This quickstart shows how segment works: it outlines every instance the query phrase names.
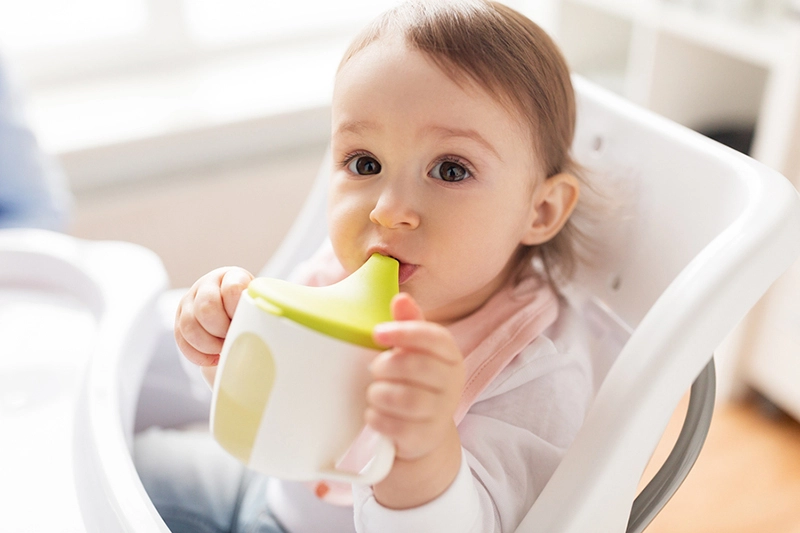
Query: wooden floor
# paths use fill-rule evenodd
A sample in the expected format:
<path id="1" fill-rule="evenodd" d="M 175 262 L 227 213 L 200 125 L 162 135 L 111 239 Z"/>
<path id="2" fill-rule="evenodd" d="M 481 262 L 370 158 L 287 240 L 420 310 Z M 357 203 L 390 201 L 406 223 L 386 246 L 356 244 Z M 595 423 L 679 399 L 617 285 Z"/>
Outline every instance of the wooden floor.
<path id="1" fill-rule="evenodd" d="M 707 441 L 694 468 L 673 498 L 647 529 L 647 533 L 800 533 L 800 424 L 754 397 L 718 407 L 714 415 Z M 663 461 L 678 434 L 682 420 L 682 409 L 678 409 L 651 463 L 650 473 Z"/>

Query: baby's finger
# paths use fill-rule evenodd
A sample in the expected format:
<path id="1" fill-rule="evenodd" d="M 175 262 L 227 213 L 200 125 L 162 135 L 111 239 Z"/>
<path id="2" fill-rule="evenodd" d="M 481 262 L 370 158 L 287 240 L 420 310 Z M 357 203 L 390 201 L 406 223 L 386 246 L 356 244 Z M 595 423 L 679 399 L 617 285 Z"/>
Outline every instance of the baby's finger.
<path id="1" fill-rule="evenodd" d="M 216 337 L 224 338 L 230 325 L 230 319 L 225 310 L 222 295 L 219 286 L 213 283 L 204 283 L 197 287 L 194 300 L 190 305 L 195 318 L 201 327 L 210 334 Z M 190 309 L 187 305 L 186 310 Z"/>
<path id="2" fill-rule="evenodd" d="M 422 310 L 413 298 L 407 293 L 399 293 L 392 298 L 391 305 L 391 314 L 395 321 L 420 320 L 424 320 L 424 315 Z"/>
<path id="3" fill-rule="evenodd" d="M 441 396 L 433 392 L 406 384 L 386 381 L 376 381 L 371 384 L 367 391 L 367 401 L 369 406 L 388 416 L 409 421 L 420 422 L 432 420 L 439 411 L 437 407 Z"/>
<path id="4" fill-rule="evenodd" d="M 219 354 L 209 354 L 198 351 L 192 346 L 180 335 L 176 333 L 175 340 L 180 350 L 189 361 L 194 364 L 200 366 L 212 366 L 217 364 L 219 360 Z"/>
<path id="5" fill-rule="evenodd" d="M 222 278 L 220 288 L 224 308 L 229 318 L 232 318 L 242 293 L 247 287 L 253 278 L 252 274 L 242 268 L 234 267 L 226 272 Z"/>
<path id="6" fill-rule="evenodd" d="M 397 447 L 397 457 L 408 460 L 419 457 L 428 451 L 437 434 L 437 423 L 433 421 L 416 422 L 393 416 L 376 409 L 368 407 L 365 413 L 365 422 L 375 431 L 393 440 Z"/>
<path id="7" fill-rule="evenodd" d="M 204 354 L 217 355 L 220 351 L 224 340 L 211 334 L 200 325 L 191 313 L 181 309 L 176 319 L 175 339 L 181 338 L 190 346 L 195 350 Z"/>
<path id="8" fill-rule="evenodd" d="M 369 367 L 374 380 L 384 380 L 410 384 L 434 392 L 439 392 L 444 389 L 454 366 L 425 354 L 409 353 L 399 349 L 392 349 L 384 352 L 375 357 Z"/>
<path id="9" fill-rule="evenodd" d="M 415 321 L 397 321 L 378 324 L 373 331 L 373 339 L 380 345 L 401 348 L 407 351 L 430 355 L 452 364 L 460 362 L 462 356 L 451 334 L 446 329 L 439 325 L 431 322 Z"/>

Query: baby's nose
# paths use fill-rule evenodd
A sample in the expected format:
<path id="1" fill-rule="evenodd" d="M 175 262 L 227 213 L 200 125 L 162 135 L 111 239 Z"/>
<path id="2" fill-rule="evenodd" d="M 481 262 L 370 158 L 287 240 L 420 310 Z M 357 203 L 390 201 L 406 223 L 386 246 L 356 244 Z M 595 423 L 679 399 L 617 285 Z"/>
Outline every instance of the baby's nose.
<path id="1" fill-rule="evenodd" d="M 413 229 L 419 226 L 420 217 L 419 210 L 416 205 L 417 199 L 410 187 L 405 186 L 396 183 L 387 183 L 381 191 L 370 214 L 370 220 L 375 224 L 391 229 Z"/>

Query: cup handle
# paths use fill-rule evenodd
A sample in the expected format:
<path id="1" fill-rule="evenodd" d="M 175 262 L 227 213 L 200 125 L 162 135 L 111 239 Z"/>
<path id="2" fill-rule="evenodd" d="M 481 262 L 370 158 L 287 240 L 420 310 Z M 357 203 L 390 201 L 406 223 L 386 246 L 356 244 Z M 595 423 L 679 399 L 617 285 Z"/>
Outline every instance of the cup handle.
<path id="1" fill-rule="evenodd" d="M 387 437 L 379 435 L 375 447 L 375 452 L 373 456 L 362 470 L 358 473 L 341 470 L 335 468 L 321 472 L 321 477 L 327 480 L 358 485 L 371 485 L 379 482 L 385 478 L 390 472 L 394 462 L 395 456 L 395 447 L 393 442 Z"/>

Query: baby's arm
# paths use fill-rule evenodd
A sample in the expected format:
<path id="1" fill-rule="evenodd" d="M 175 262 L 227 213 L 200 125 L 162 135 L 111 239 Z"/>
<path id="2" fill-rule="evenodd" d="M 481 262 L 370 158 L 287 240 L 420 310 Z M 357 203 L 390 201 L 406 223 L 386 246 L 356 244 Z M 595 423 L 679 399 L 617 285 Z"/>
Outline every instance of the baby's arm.
<path id="1" fill-rule="evenodd" d="M 425 321 L 420 309 L 408 294 L 400 294 L 392 301 L 392 314 L 396 321 L 382 324 L 375 328 L 374 337 L 379 344 L 393 347 L 377 357 L 371 366 L 374 381 L 368 389 L 366 421 L 375 430 L 389 437 L 395 442 L 397 453 L 394 465 L 388 477 L 373 487 L 376 500 L 385 507 L 393 509 L 407 509 L 427 503 L 441 495 L 455 479 L 462 462 L 460 440 L 453 418 L 463 386 L 464 376 L 463 357 L 449 331 L 441 325 Z"/>
<path id="2" fill-rule="evenodd" d="M 253 278 L 252 274 L 241 268 L 235 267 L 224 267 L 212 271 L 198 279 L 180 301 L 176 314 L 174 334 L 179 349 L 190 362 L 200 366 L 204 377 L 209 384 L 213 384 L 220 352 L 232 318 L 242 292 Z"/>
<path id="3" fill-rule="evenodd" d="M 459 425 L 463 462 L 456 478 L 443 494 L 430 503 L 411 509 L 393 510 L 379 504 L 372 489 L 356 487 L 356 530 L 360 533 L 404 533 L 410 531 L 425 533 L 494 533 L 514 531 L 548 480 L 580 426 L 592 392 L 590 367 L 586 356 L 559 350 L 548 337 L 540 337 L 520 354 L 481 395 Z"/>

